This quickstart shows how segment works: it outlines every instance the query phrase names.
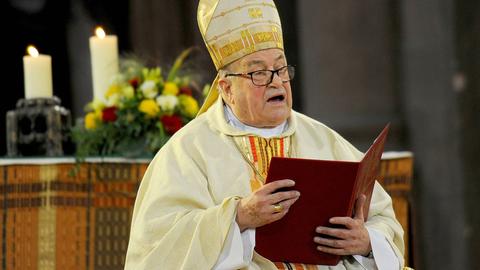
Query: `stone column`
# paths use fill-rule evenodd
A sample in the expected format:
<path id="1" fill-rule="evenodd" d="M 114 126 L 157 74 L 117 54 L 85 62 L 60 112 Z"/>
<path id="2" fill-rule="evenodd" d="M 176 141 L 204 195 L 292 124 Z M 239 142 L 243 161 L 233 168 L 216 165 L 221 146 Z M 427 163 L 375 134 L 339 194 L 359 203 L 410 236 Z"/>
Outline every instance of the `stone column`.
<path id="1" fill-rule="evenodd" d="M 416 175 L 414 183 L 415 198 L 417 203 L 416 212 L 417 228 L 415 245 L 421 269 L 471 269 L 468 264 L 466 251 L 467 239 L 466 233 L 468 229 L 465 222 L 466 217 L 464 201 L 464 173 L 460 148 L 461 142 L 461 116 L 458 105 L 458 96 L 451 83 L 457 68 L 455 54 L 454 11 L 452 0 L 406 0 L 401 2 L 402 54 L 402 80 L 403 102 L 411 145 L 416 157 Z"/>
<path id="2" fill-rule="evenodd" d="M 325 123 L 339 132 L 363 151 L 367 149 L 385 124 L 391 121 L 392 127 L 386 149 L 399 149 L 402 145 L 403 122 L 400 115 L 398 91 L 395 87 L 394 45 L 391 33 L 392 21 L 389 1 L 370 0 L 364 1 L 349 0 L 345 1 L 314 1 L 298 0 L 298 7 L 300 51 L 302 82 L 303 110 L 310 116 Z"/>

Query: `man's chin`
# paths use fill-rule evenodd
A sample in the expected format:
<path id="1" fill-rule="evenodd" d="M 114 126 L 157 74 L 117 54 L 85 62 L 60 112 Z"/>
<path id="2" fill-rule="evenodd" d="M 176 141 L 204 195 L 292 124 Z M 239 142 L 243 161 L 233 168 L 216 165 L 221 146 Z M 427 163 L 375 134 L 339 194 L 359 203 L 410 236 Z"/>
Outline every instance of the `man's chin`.
<path id="1" fill-rule="evenodd" d="M 284 123 L 289 117 L 290 116 L 291 110 L 289 109 L 288 111 L 280 113 L 276 112 L 277 113 L 273 113 L 269 116 L 274 116 L 269 119 L 268 124 L 269 127 L 275 127 Z"/>

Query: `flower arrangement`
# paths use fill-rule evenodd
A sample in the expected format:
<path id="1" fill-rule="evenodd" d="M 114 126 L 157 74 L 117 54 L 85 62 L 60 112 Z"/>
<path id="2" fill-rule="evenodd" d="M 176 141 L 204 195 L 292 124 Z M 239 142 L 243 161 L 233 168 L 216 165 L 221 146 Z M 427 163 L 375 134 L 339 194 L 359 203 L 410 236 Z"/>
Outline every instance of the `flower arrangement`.
<path id="1" fill-rule="evenodd" d="M 86 116 L 77 122 L 71 131 L 72 138 L 76 145 L 76 157 L 97 156 L 109 156 L 140 157 L 151 156 L 163 146 L 174 133 L 196 116 L 199 106 L 195 97 L 199 97 L 198 90 L 190 76 L 183 74 L 181 69 L 185 59 L 192 49 L 188 49 L 180 54 L 165 78 L 160 67 L 148 68 L 134 60 L 126 60 L 122 62 L 120 72 L 113 81 L 106 93 L 104 101 L 95 100 L 86 105 Z"/>

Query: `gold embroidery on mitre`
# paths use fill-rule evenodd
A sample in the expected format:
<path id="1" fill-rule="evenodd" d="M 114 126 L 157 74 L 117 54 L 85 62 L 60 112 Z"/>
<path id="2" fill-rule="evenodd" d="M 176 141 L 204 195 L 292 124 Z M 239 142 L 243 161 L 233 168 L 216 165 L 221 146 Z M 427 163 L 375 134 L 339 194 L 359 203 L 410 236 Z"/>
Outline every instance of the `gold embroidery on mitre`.
<path id="1" fill-rule="evenodd" d="M 271 32 L 258 32 L 260 33 L 256 33 L 253 35 L 255 43 L 260 43 L 264 42 L 275 41 L 274 36 L 275 35 Z"/>
<path id="2" fill-rule="evenodd" d="M 255 3 L 251 4 L 247 4 L 236 7 L 229 10 L 223 11 L 221 12 L 217 15 L 211 18 L 212 20 L 221 17 L 223 17 L 229 14 L 230 13 L 237 11 L 239 11 L 244 8 L 248 7 L 257 6 L 269 7 L 275 9 L 276 9 L 276 6 L 272 4 L 264 3 Z M 263 13 L 262 11 L 262 15 L 263 17 Z"/>
<path id="3" fill-rule="evenodd" d="M 283 39 L 281 33 L 279 33 L 279 31 L 277 27 L 273 26 L 272 25 L 271 29 L 274 36 L 274 38 L 277 42 L 277 46 L 282 47 L 283 47 Z"/>
<path id="4" fill-rule="evenodd" d="M 276 26 L 267 26 L 263 25 L 255 28 L 258 31 L 254 33 L 249 29 L 233 33 L 236 30 L 227 30 L 231 34 L 224 39 L 219 40 L 215 42 L 210 42 L 208 47 L 211 54 L 212 59 L 221 66 L 224 63 L 230 63 L 237 57 L 236 53 L 241 53 L 241 55 L 247 54 L 261 49 L 270 48 L 274 48 L 272 47 L 283 49 L 283 42 L 281 34 Z M 241 29 L 244 27 L 240 27 L 237 29 Z M 235 36 L 235 40 L 231 38 Z"/>
<path id="5" fill-rule="evenodd" d="M 255 19 L 259 18 L 263 18 L 263 11 L 259 8 L 249 8 L 248 10 L 248 14 L 250 18 Z"/>
<path id="6" fill-rule="evenodd" d="M 244 44 L 243 44 L 241 39 L 240 39 L 233 42 L 227 44 L 223 46 L 219 49 L 220 54 L 222 58 L 225 58 L 233 54 L 234 53 L 239 51 L 245 48 Z"/>
<path id="7" fill-rule="evenodd" d="M 244 46 L 248 53 L 254 52 L 255 50 L 255 43 L 253 42 L 253 38 L 249 30 L 248 29 L 241 32 L 242 40 Z"/>
<path id="8" fill-rule="evenodd" d="M 269 31 L 269 30 L 277 32 L 278 35 L 281 36 L 281 30 L 279 33 L 278 29 L 282 26 L 281 25 L 277 23 L 270 20 L 268 21 L 258 21 L 247 23 L 245 23 L 237 27 L 232 29 L 228 29 L 223 33 L 212 37 L 207 40 L 206 39 L 207 44 L 218 41 L 222 38 L 231 38 L 232 35 L 238 35 L 237 29 L 238 30 L 245 29 L 248 31 L 258 31 L 262 30 Z M 269 25 L 274 25 L 276 26 L 269 27 Z"/>

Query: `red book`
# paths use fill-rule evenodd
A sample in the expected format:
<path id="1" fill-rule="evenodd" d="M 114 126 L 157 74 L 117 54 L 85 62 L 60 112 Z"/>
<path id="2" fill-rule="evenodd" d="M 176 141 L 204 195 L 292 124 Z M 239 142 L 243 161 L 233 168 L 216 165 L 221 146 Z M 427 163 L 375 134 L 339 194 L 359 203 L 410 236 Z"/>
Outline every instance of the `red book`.
<path id="1" fill-rule="evenodd" d="M 275 262 L 284 262 L 320 265 L 337 265 L 341 256 L 321 252 L 316 249 L 317 245 L 312 239 L 317 235 L 314 229 L 318 226 L 334 227 L 328 222 L 331 217 L 353 216 L 353 212 L 356 200 L 362 193 L 367 196 L 364 210 L 365 220 L 367 217 L 374 185 L 378 172 L 380 161 L 389 127 L 388 124 L 374 142 L 360 162 L 335 161 L 292 158 L 272 158 L 266 182 L 270 182 L 283 179 L 291 179 L 296 182 L 294 189 L 300 191 L 301 196 L 292 206 L 286 216 L 280 220 L 263 226 L 256 229 L 256 243 L 255 250 L 261 255 Z"/>

